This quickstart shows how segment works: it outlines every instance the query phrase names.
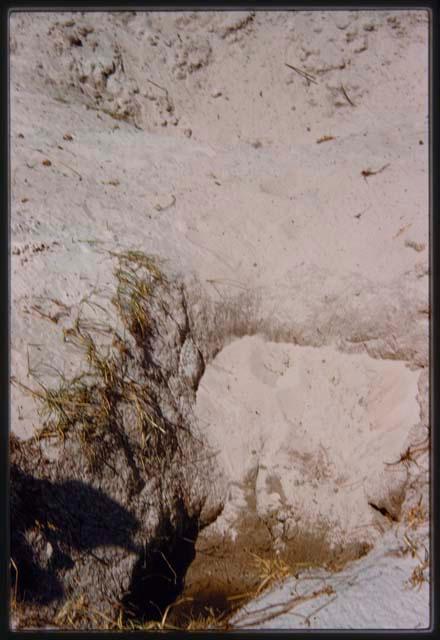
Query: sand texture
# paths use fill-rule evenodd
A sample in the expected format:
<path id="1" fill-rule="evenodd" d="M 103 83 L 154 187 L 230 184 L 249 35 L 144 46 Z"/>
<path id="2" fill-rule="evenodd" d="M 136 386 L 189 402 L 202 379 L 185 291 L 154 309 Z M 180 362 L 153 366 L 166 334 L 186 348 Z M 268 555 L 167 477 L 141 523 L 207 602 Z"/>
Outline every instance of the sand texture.
<path id="1" fill-rule="evenodd" d="M 163 536 L 170 535 L 177 576 L 172 595 L 161 600 L 161 613 L 177 594 L 205 594 L 206 607 L 237 598 L 227 624 L 241 628 L 423 628 L 429 626 L 429 246 L 428 13 L 424 11 L 318 11 L 13 13 L 10 22 L 11 190 L 11 427 L 16 483 L 17 531 L 26 531 L 26 551 L 53 581 L 50 594 L 21 604 L 21 626 L 49 624 L 95 628 L 115 620 L 126 590 L 134 590 L 140 608 L 139 561 L 167 551 Z M 48 500 L 80 480 L 88 500 L 106 493 L 100 509 L 115 509 L 133 534 L 128 543 L 112 533 L 106 543 L 62 540 L 24 517 L 28 480 L 38 496 L 40 517 Z M 87 418 L 64 414 L 64 445 L 54 437 L 33 438 L 56 414 L 40 410 L 43 395 L 83 373 L 82 398 L 106 411 L 111 436 L 102 431 L 86 432 Z M 65 604 L 86 597 L 95 578 L 99 584 L 89 601 L 100 617 L 65 614 Z M 249 554 L 285 563 L 266 578 L 247 571 Z M 108 464 L 101 476 L 88 465 L 91 442 L 119 476 L 113 486 Z M 117 567 L 112 602 L 102 602 L 111 571 L 95 563 L 98 554 Z M 201 550 L 214 543 L 224 549 L 224 559 L 211 560 Z M 49 564 L 47 543 L 66 560 Z M 254 593 L 240 610 L 240 590 Z M 25 614 L 41 607 L 39 621 Z M 91 376 L 99 374 L 102 387 L 93 386 Z"/>

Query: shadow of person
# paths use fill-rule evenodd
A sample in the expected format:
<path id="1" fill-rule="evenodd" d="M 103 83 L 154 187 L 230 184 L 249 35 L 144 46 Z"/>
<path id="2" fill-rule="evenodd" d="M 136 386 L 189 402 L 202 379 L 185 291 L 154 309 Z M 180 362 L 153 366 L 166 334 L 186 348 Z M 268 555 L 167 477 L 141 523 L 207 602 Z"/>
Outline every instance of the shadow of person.
<path id="1" fill-rule="evenodd" d="M 184 526 L 177 530 L 169 518 L 164 519 L 154 541 L 140 555 L 133 569 L 130 588 L 122 601 L 128 617 L 141 620 L 161 620 L 168 606 L 175 601 L 184 588 L 186 571 L 196 556 L 195 545 L 199 531 L 199 525 L 197 515 L 190 516 L 186 511 L 183 501 L 179 500 L 177 510 L 181 515 Z"/>
<path id="2" fill-rule="evenodd" d="M 74 559 L 83 554 L 91 554 L 98 560 L 106 562 L 94 553 L 94 549 L 100 548 L 100 554 L 105 556 L 101 547 L 109 546 L 122 548 L 139 556 L 142 551 L 133 541 L 133 536 L 139 526 L 138 520 L 125 508 L 102 491 L 78 480 L 69 480 L 62 482 L 53 482 L 47 479 L 40 479 L 22 471 L 16 464 L 11 464 L 10 472 L 11 556 L 11 585 L 19 600 L 36 604 L 47 604 L 65 596 L 61 575 L 74 566 Z"/>

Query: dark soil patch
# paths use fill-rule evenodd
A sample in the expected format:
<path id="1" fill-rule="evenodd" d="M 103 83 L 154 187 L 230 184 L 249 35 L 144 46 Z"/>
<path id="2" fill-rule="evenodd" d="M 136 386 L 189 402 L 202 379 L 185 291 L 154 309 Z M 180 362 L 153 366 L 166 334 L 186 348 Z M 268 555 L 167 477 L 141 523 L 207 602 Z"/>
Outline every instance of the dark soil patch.
<path id="1" fill-rule="evenodd" d="M 269 522 L 262 519 L 255 512 L 242 517 L 235 540 L 230 536 L 211 533 L 208 529 L 201 532 L 195 545 L 196 555 L 186 574 L 185 589 L 168 617 L 168 622 L 184 628 L 193 621 L 205 622 L 224 628 L 228 626 L 228 620 L 234 612 L 269 586 L 288 576 L 294 576 L 311 567 L 323 567 L 333 571 L 340 571 L 348 562 L 359 559 L 371 549 L 368 544 L 353 544 L 332 548 L 329 539 L 329 528 L 323 525 L 297 529 L 286 542 L 285 550 L 277 554 L 275 550 Z"/>

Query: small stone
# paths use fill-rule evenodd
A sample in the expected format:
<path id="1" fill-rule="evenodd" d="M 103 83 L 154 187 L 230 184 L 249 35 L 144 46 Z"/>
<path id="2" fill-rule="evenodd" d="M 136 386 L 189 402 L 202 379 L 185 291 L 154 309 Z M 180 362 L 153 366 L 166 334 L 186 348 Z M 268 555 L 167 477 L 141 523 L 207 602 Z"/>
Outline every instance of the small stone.
<path id="1" fill-rule="evenodd" d="M 203 357 L 191 338 L 187 338 L 182 347 L 180 354 L 179 368 L 184 377 L 190 382 L 191 386 L 195 389 L 205 369 Z"/>

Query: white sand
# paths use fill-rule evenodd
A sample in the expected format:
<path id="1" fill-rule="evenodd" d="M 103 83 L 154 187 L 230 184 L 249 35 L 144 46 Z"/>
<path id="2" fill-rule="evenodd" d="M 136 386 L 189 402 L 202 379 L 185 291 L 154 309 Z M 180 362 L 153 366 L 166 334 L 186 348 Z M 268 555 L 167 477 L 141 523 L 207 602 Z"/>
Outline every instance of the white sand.
<path id="1" fill-rule="evenodd" d="M 62 338 L 62 328 L 72 324 L 82 299 L 93 292 L 110 298 L 115 285 L 108 250 L 135 248 L 167 258 L 169 270 L 200 281 L 207 297 L 225 302 L 235 295 L 258 294 L 257 314 L 267 328 L 265 337 L 245 337 L 226 346 L 208 368 L 198 392 L 197 414 L 214 447 L 219 447 L 226 492 L 257 466 L 256 498 L 259 511 L 282 510 L 306 520 L 331 519 L 337 536 L 378 538 L 378 515 L 368 501 L 393 511 L 391 496 L 407 488 L 406 508 L 427 494 L 421 483 L 408 485 L 405 467 L 387 467 L 426 432 L 427 384 L 419 382 L 428 365 L 429 180 L 428 167 L 428 14 L 423 11 L 240 13 L 13 14 L 11 21 L 11 175 L 12 375 L 26 385 L 55 383 L 59 371 L 74 371 L 78 355 Z M 39 423 L 34 402 L 20 387 L 12 386 L 12 432 L 29 438 Z M 368 626 L 373 617 L 329 607 L 317 626 Z M 236 486 L 217 526 L 232 526 L 244 500 Z M 398 612 L 386 605 L 395 595 L 384 589 L 380 626 L 398 625 Z M 428 602 L 424 588 L 408 626 L 426 625 Z M 276 345 L 270 328 L 282 326 L 284 338 Z M 285 62 L 313 75 L 313 82 L 286 66 Z M 129 121 L 111 118 L 126 109 Z M 403 591 L 398 601 L 404 609 L 408 601 Z"/>
<path id="2" fill-rule="evenodd" d="M 340 573 L 332 575 L 318 570 L 307 572 L 303 579 L 289 579 L 282 586 L 278 586 L 249 604 L 235 616 L 235 628 L 240 629 L 366 629 L 370 630 L 391 629 L 428 629 L 431 623 L 429 609 L 430 591 L 428 581 L 414 588 L 407 579 L 421 562 L 407 554 L 402 557 L 399 542 L 399 533 L 389 532 L 368 556 L 352 564 Z M 328 591 L 316 596 L 311 594 L 326 590 Z M 421 555 L 423 560 L 424 554 L 423 549 Z"/>
<path id="3" fill-rule="evenodd" d="M 248 337 L 234 342 L 223 350 L 208 369 L 199 388 L 197 404 L 200 427 L 217 451 L 230 485 L 240 484 L 242 489 L 235 487 L 226 511 L 216 524 L 227 531 L 246 508 L 246 478 L 256 468 L 255 489 L 258 512 L 262 515 L 273 512 L 286 525 L 328 522 L 332 524 L 332 537 L 344 540 L 374 540 L 378 534 L 374 527 L 378 513 L 368 503 L 386 507 L 392 515 L 398 513 L 400 504 L 393 504 L 392 495 L 402 493 L 406 482 L 405 469 L 386 465 L 397 461 L 413 425 L 419 422 L 419 407 L 416 400 L 418 375 L 399 362 L 376 360 L 366 355 L 344 355 L 330 347 L 314 348 L 264 342 L 260 337 Z"/>

